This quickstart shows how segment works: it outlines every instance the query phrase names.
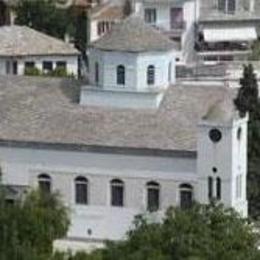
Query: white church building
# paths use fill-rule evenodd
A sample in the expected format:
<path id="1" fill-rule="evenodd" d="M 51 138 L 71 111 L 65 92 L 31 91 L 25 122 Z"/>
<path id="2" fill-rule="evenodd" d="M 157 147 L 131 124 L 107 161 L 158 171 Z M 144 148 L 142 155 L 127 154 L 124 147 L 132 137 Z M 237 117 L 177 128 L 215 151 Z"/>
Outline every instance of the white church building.
<path id="1" fill-rule="evenodd" d="M 131 225 L 135 215 L 152 212 L 154 217 L 161 217 L 166 209 L 170 206 L 190 207 L 193 201 L 209 203 L 211 199 L 216 199 L 227 207 L 234 207 L 242 216 L 247 217 L 246 181 L 247 169 L 247 117 L 241 118 L 232 103 L 236 94 L 234 90 L 219 86 L 179 85 L 175 80 L 175 45 L 156 30 L 145 24 L 139 19 L 133 16 L 117 26 L 108 34 L 93 44 L 90 53 L 90 76 L 88 84 L 82 87 L 78 81 L 56 79 L 0 76 L 0 162 L 4 183 L 12 188 L 14 195 L 29 188 L 39 188 L 49 192 L 59 192 L 63 201 L 70 210 L 71 224 L 65 242 L 72 243 L 101 243 L 106 240 L 119 240 L 124 238 Z"/>

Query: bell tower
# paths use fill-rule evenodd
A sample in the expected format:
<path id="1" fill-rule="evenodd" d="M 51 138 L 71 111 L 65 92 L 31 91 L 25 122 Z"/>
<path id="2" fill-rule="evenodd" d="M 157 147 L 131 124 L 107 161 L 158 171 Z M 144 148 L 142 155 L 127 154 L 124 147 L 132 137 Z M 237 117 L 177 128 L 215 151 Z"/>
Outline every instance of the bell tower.
<path id="1" fill-rule="evenodd" d="M 241 118 L 235 109 L 233 104 L 228 104 L 225 102 L 218 102 L 212 107 L 209 110 L 198 126 L 197 163 L 198 185 L 198 201 L 203 204 L 207 204 L 213 199 L 218 201 L 228 207 L 232 207 L 244 217 L 247 217 L 246 179 L 247 175 L 247 129 L 248 117 Z"/>

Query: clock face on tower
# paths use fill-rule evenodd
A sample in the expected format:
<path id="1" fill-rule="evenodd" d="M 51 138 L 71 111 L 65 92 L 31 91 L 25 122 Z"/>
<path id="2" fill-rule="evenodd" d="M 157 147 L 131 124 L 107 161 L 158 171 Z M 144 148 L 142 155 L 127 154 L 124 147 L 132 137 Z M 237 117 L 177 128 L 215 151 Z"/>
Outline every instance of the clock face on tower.
<path id="1" fill-rule="evenodd" d="M 222 137 L 222 134 L 220 130 L 215 128 L 213 130 L 212 128 L 209 132 L 209 137 L 212 142 L 216 143 L 220 141 Z"/>

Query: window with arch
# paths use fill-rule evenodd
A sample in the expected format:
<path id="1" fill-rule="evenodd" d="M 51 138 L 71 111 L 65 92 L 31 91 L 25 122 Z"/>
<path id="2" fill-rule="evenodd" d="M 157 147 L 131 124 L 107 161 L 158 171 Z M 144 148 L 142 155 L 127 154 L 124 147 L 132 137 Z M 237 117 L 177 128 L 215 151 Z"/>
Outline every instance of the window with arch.
<path id="1" fill-rule="evenodd" d="M 193 186 L 185 183 L 186 184 L 182 184 L 179 186 L 180 192 L 180 207 L 183 209 L 187 209 L 191 207 L 193 202 Z"/>
<path id="2" fill-rule="evenodd" d="M 208 196 L 209 200 L 212 200 L 213 198 L 213 177 L 209 176 L 208 179 Z"/>
<path id="3" fill-rule="evenodd" d="M 117 67 L 117 84 L 120 85 L 125 85 L 125 66 L 121 65 L 120 65 L 118 66 Z"/>
<path id="4" fill-rule="evenodd" d="M 147 84 L 150 85 L 154 85 L 155 81 L 155 66 L 153 65 L 149 65 L 147 68 Z"/>
<path id="5" fill-rule="evenodd" d="M 113 179 L 110 184 L 111 186 L 111 204 L 112 206 L 123 207 L 124 205 L 124 182 L 121 180 L 117 179 Z"/>
<path id="6" fill-rule="evenodd" d="M 87 178 L 86 178 L 82 176 L 78 176 L 75 180 L 75 200 L 76 204 L 86 204 L 84 205 L 88 204 L 88 182 Z"/>
<path id="7" fill-rule="evenodd" d="M 153 212 L 151 211 L 155 211 L 159 210 L 160 204 L 160 185 L 156 182 L 151 181 L 146 184 L 147 194 L 147 210 Z"/>
<path id="8" fill-rule="evenodd" d="M 222 186 L 221 188 L 222 185 L 220 176 L 219 178 L 218 176 L 216 179 L 216 196 L 217 200 L 221 200 L 221 193 L 222 191 L 221 190 Z"/>
<path id="9" fill-rule="evenodd" d="M 51 177 L 47 174 L 43 173 L 38 176 L 38 186 L 40 191 L 49 194 L 47 193 L 51 193 L 52 183 Z"/>
<path id="10" fill-rule="evenodd" d="M 95 64 L 95 82 L 98 83 L 99 83 L 99 65 L 97 61 Z"/>

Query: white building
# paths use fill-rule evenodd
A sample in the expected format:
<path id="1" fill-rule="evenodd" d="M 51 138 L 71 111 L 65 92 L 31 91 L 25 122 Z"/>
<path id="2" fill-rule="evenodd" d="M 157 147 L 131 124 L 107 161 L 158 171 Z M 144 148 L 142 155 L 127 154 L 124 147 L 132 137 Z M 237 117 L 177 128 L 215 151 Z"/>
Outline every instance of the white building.
<path id="1" fill-rule="evenodd" d="M 97 65 L 91 65 L 91 72 L 100 79 L 100 87 L 95 87 L 91 90 L 98 98 L 93 105 L 87 98 L 86 85 L 81 88 L 81 106 L 78 102 L 79 90 L 78 82 L 44 78 L 0 77 L 1 100 L 0 105 L 0 163 L 4 182 L 8 187 L 35 188 L 39 187 L 47 192 L 58 191 L 71 213 L 71 224 L 67 237 L 63 242 L 84 243 L 99 245 L 106 239 L 117 240 L 124 238 L 126 232 L 130 227 L 136 214 L 152 212 L 155 219 L 160 219 L 165 211 L 170 206 L 190 207 L 193 201 L 208 203 L 214 198 L 226 206 L 235 208 L 242 216 L 247 217 L 246 181 L 247 169 L 247 118 L 240 118 L 234 107 L 233 100 L 235 92 L 229 88 L 214 86 L 179 86 L 168 80 L 169 70 L 162 60 L 166 60 L 167 65 L 174 55 L 171 42 L 161 37 L 161 42 L 165 46 L 156 55 L 150 50 L 151 45 L 158 48 L 157 32 L 137 19 L 130 18 L 114 29 L 122 40 L 128 40 L 128 33 L 132 36 L 131 41 L 123 44 L 118 38 L 112 39 L 113 31 L 93 46 L 91 61 L 95 64 L 100 62 L 100 69 L 98 75 L 93 68 Z M 147 105 L 141 107 L 141 101 L 147 104 L 147 94 L 151 93 L 143 79 L 151 80 L 157 78 L 161 81 L 155 86 L 162 86 L 161 101 L 154 106 Z M 154 70 L 139 78 L 139 54 L 141 62 L 141 70 L 154 63 Z M 138 53 L 130 50 L 134 40 L 140 48 Z M 144 34 L 151 40 L 149 44 L 145 41 L 141 44 Z M 114 84 L 112 78 L 117 78 L 125 84 Z M 122 63 L 125 69 L 123 74 L 120 67 Z M 133 23 L 140 30 L 133 30 Z M 105 42 L 108 49 L 114 46 L 111 50 L 104 49 Z M 129 28 L 123 35 L 120 31 Z M 124 87 L 126 95 L 121 94 Z M 109 57 L 111 66 L 106 62 Z M 106 74 L 110 74 L 110 78 L 106 79 Z M 90 77 L 90 82 L 97 78 Z"/>
<path id="2" fill-rule="evenodd" d="M 49 36 L 25 26 L 11 25 L 13 26 L 4 26 L 0 27 L 0 75 L 24 75 L 26 68 L 37 68 L 42 72 L 46 73 L 54 70 L 57 68 L 65 68 L 68 74 L 78 75 L 78 60 L 79 52 L 72 46 L 60 40 Z"/>
<path id="3" fill-rule="evenodd" d="M 176 42 L 179 46 L 179 50 L 177 58 L 177 64 L 185 64 L 194 61 L 194 57 L 195 53 L 194 49 L 195 37 L 195 25 L 197 16 L 198 16 L 196 8 L 196 0 L 183 0 L 179 1 L 173 0 L 133 0 L 134 4 L 134 11 L 140 15 L 145 21 L 147 23 L 153 26 L 158 29 L 162 33 L 166 35 L 171 39 Z"/>
<path id="4" fill-rule="evenodd" d="M 215 63 L 247 60 L 252 51 L 251 47 L 253 42 L 258 39 L 259 35 L 260 21 L 260 2 L 256 0 L 217 0 L 219 1 L 211 0 L 198 0 L 200 12 L 198 23 L 198 38 L 196 42 L 196 48 L 198 52 L 199 61 L 200 60 L 205 63 Z"/>
<path id="5" fill-rule="evenodd" d="M 162 100 L 165 90 L 169 85 L 175 83 L 175 73 L 176 45 L 165 36 L 160 34 L 157 30 L 144 23 L 142 19 L 136 16 L 131 16 L 119 24 L 114 26 L 114 28 L 103 37 L 92 44 L 89 50 L 89 81 L 88 85 L 83 87 L 81 93 L 81 104 L 86 105 L 120 106 L 121 107 L 157 108 Z"/>

